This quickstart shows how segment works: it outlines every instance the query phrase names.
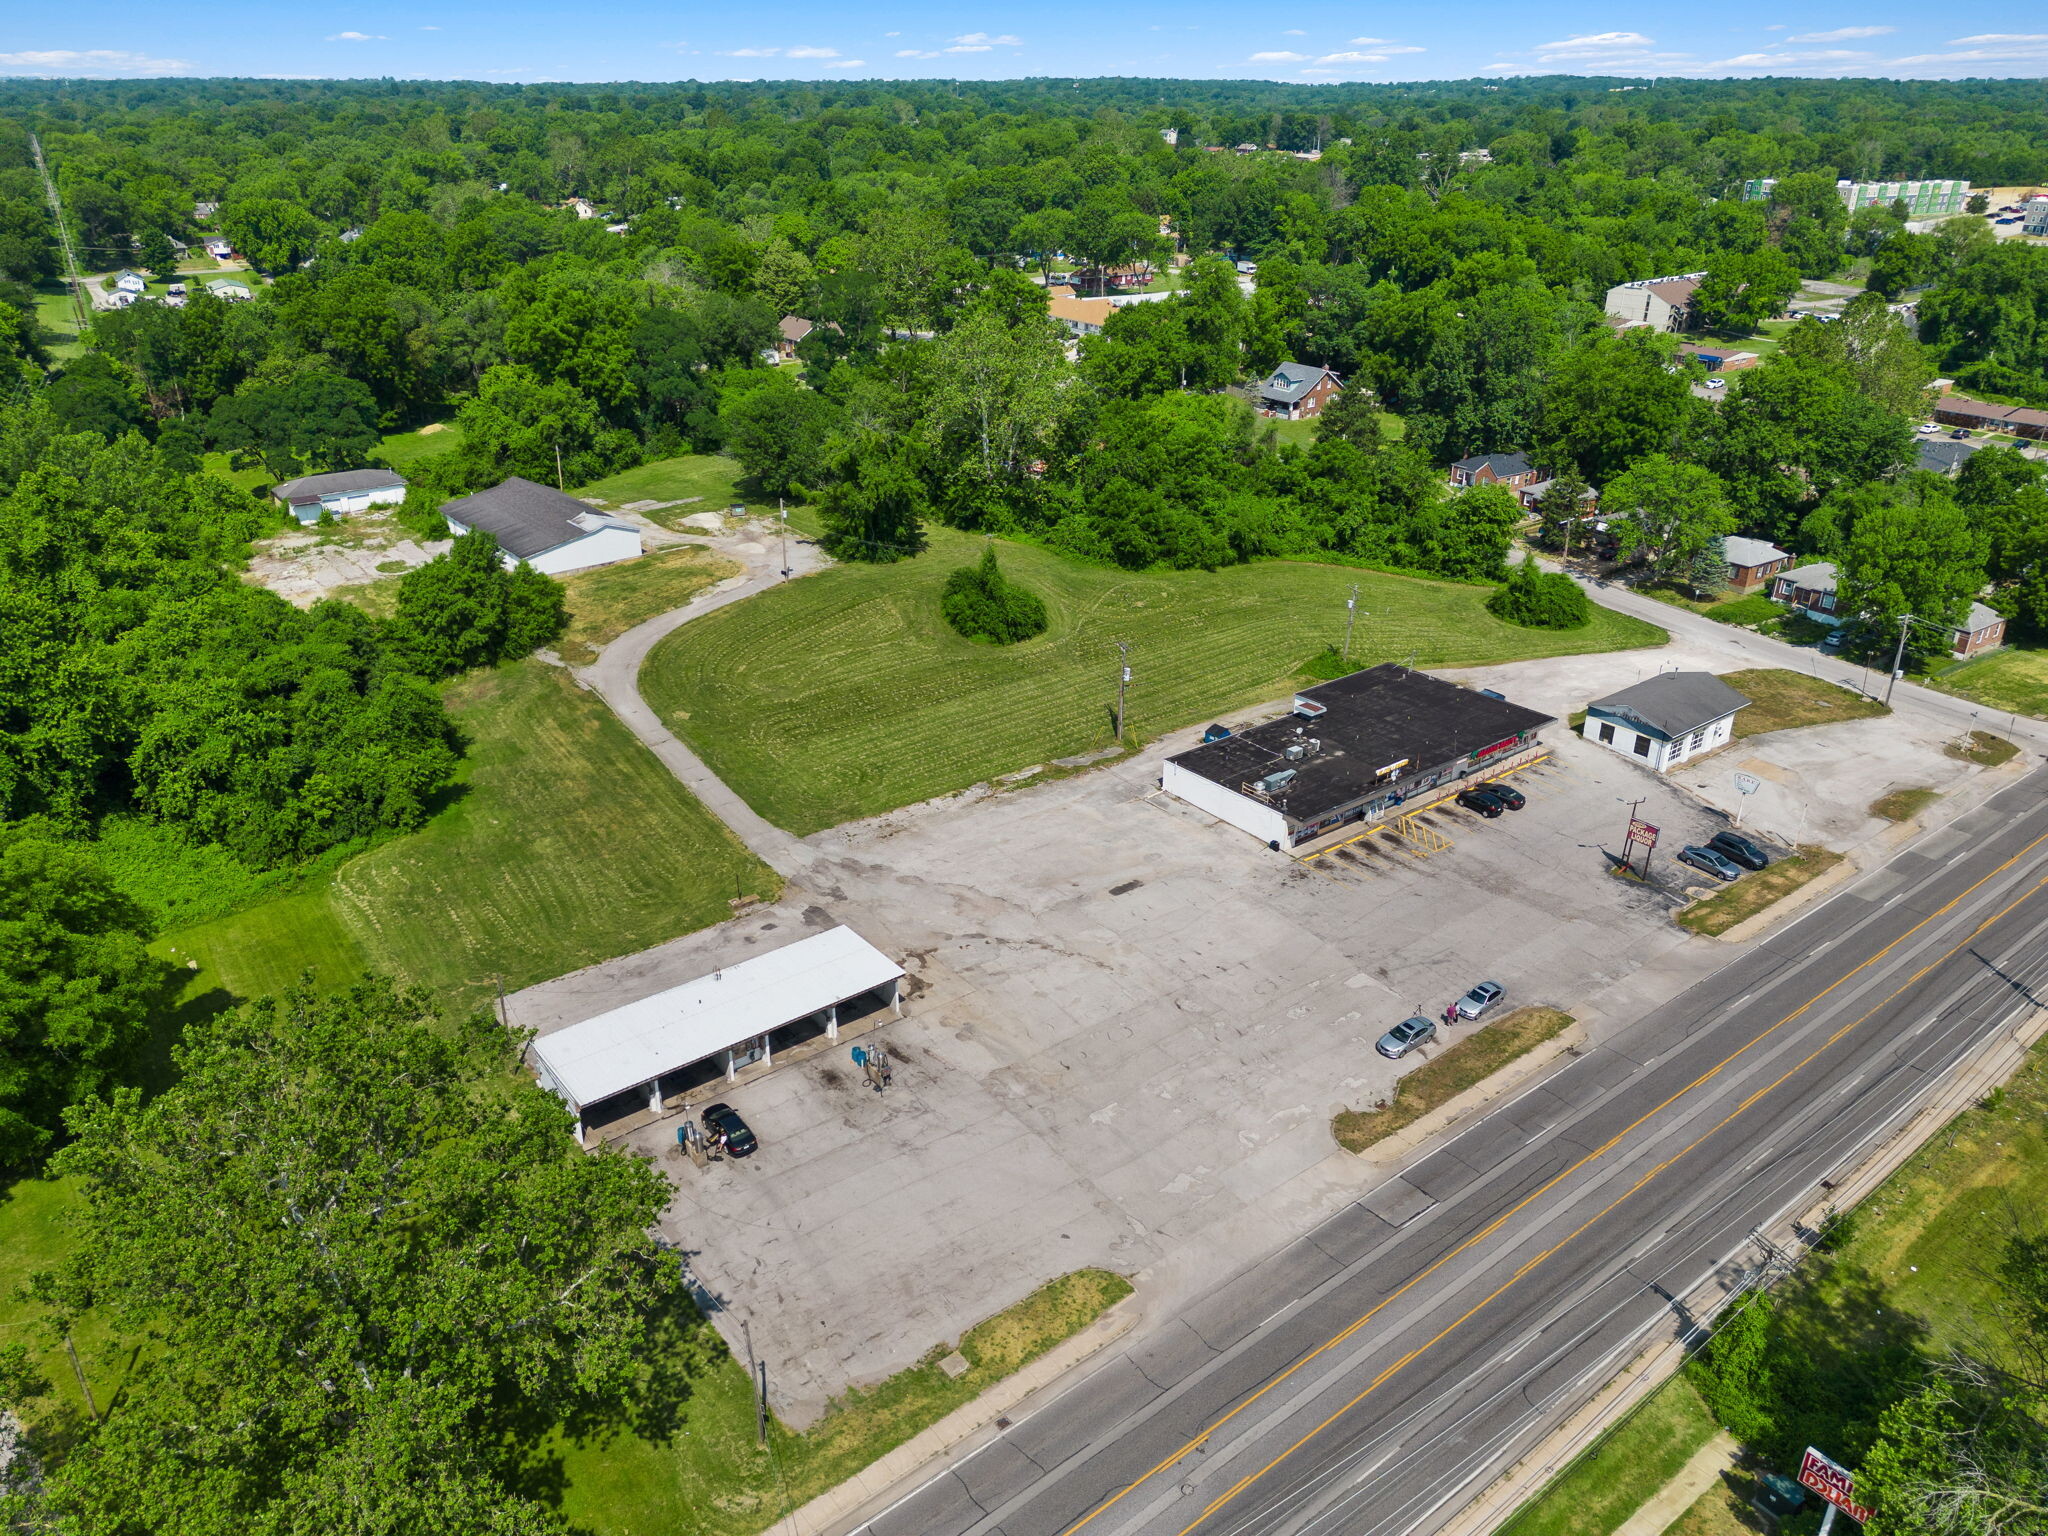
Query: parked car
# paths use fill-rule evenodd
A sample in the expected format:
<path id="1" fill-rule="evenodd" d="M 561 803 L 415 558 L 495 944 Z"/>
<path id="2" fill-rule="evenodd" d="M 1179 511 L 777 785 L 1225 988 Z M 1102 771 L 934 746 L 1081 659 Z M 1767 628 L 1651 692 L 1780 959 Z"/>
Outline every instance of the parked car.
<path id="1" fill-rule="evenodd" d="M 1758 844 L 1732 830 L 1723 830 L 1710 838 L 1706 847 L 1729 860 L 1750 870 L 1763 870 L 1770 862 L 1769 856 Z"/>
<path id="2" fill-rule="evenodd" d="M 1210 725 L 1205 731 L 1202 739 L 1204 743 L 1212 742 L 1228 738 L 1233 734 L 1232 729 L 1219 723 Z"/>
<path id="3" fill-rule="evenodd" d="M 1718 852 L 1708 847 L 1689 844 L 1678 853 L 1679 861 L 1703 871 L 1723 881 L 1732 881 L 1739 878 L 1742 872 L 1735 864 Z"/>
<path id="4" fill-rule="evenodd" d="M 754 1133 L 737 1112 L 722 1101 L 705 1106 L 701 1114 L 701 1122 L 709 1140 L 722 1147 L 728 1156 L 738 1158 L 750 1156 L 758 1149 L 758 1142 Z"/>
<path id="5" fill-rule="evenodd" d="M 1526 806 L 1526 798 L 1521 792 L 1505 782 L 1496 781 L 1482 786 L 1483 791 L 1499 801 L 1506 810 L 1518 811 Z"/>
<path id="6" fill-rule="evenodd" d="M 1437 1025 L 1431 1020 L 1417 1016 L 1411 1017 L 1384 1034 L 1376 1044 L 1378 1053 L 1390 1059 L 1397 1059 L 1419 1046 L 1433 1041 L 1437 1034 Z"/>
<path id="7" fill-rule="evenodd" d="M 1967 440 L 1970 435 L 1969 429 L 1959 427 L 1950 432 L 1950 437 L 1955 440 Z"/>
<path id="8" fill-rule="evenodd" d="M 1498 818 L 1503 812 L 1503 803 L 1482 788 L 1466 788 L 1457 794 L 1456 803 L 1489 819 Z"/>
<path id="9" fill-rule="evenodd" d="M 1838 626 L 1831 629 L 1828 634 L 1823 637 L 1820 643 L 1823 649 L 1838 650 L 1846 643 L 1847 633 L 1844 627 Z"/>
<path id="10" fill-rule="evenodd" d="M 1924 422 L 1919 424 L 1916 430 L 1920 433 L 1925 434 L 1934 434 L 1939 431 L 1939 427 L 1933 422 Z"/>
<path id="11" fill-rule="evenodd" d="M 1454 1005 L 1457 1017 L 1466 1020 L 1476 1020 L 1499 1005 L 1505 997 L 1505 987 L 1496 981 L 1487 981 L 1476 985 L 1460 998 Z"/>
<path id="12" fill-rule="evenodd" d="M 1710 377 L 1704 381 L 1704 387 L 1711 390 L 1725 388 L 1726 380 L 1720 377 Z"/>

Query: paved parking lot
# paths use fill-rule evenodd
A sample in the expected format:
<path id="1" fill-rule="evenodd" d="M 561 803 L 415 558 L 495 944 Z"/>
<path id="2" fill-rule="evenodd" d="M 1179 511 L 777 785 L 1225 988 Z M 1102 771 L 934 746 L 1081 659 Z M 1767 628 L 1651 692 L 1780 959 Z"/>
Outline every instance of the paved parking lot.
<path id="1" fill-rule="evenodd" d="M 733 1325 L 746 1316 L 784 1413 L 805 1422 L 836 1392 L 905 1366 L 1052 1276 L 1092 1263 L 1138 1276 L 1148 1305 L 1169 1310 L 1379 1180 L 1374 1164 L 1336 1151 L 1327 1126 L 1333 1111 L 1383 1097 L 1398 1069 L 1371 1050 L 1379 1034 L 1412 1011 L 1434 1012 L 1477 979 L 1502 980 L 1511 1000 L 1569 1007 L 1594 1029 L 1629 1018 L 1723 956 L 1668 924 L 1669 899 L 1606 873 L 1634 798 L 1674 848 L 1722 824 L 1712 812 L 1629 762 L 1568 735 L 1561 722 L 1548 731 L 1556 758 L 1520 776 L 1529 807 L 1492 822 L 1452 807 L 1431 814 L 1449 847 L 1426 858 L 1376 839 L 1310 869 L 1156 790 L 1159 758 L 1192 742 L 1192 732 L 1119 766 L 1015 792 L 963 796 L 814 836 L 819 862 L 777 909 L 531 990 L 512 1000 L 512 1021 L 544 1030 L 705 972 L 736 956 L 841 920 L 904 961 L 913 978 L 905 1017 L 877 1033 L 899 1062 L 893 1089 L 881 1097 L 864 1087 L 842 1051 L 738 1086 L 729 1096 L 762 1137 L 758 1156 L 700 1171 L 675 1156 L 672 1122 L 636 1133 L 635 1144 L 664 1160 L 679 1193 L 664 1221 Z"/>

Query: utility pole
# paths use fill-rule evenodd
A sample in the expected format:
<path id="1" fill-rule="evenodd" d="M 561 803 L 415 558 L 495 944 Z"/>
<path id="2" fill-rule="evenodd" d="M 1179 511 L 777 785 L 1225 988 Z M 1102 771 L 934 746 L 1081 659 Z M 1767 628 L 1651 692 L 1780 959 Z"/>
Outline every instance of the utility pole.
<path id="1" fill-rule="evenodd" d="M 1888 682 L 1884 703 L 1889 706 L 1893 689 L 1902 665 L 1903 651 L 1911 624 L 1915 622 L 1914 616 L 1906 614 L 1901 616 L 1899 636 Z"/>
<path id="2" fill-rule="evenodd" d="M 93 1396 L 79 1361 L 71 1336 L 67 1330 L 65 1337 L 65 1346 L 81 1392 L 93 1422 L 98 1423 L 100 1418 Z"/>
<path id="3" fill-rule="evenodd" d="M 31 133 L 30 140 L 33 159 L 44 188 L 57 230 L 70 285 L 74 322 L 81 336 L 88 322 L 84 282 L 75 254 L 61 198 L 47 167 L 39 136 Z"/>
<path id="4" fill-rule="evenodd" d="M 1123 742 L 1126 694 L 1131 675 L 1128 659 L 1129 643 L 1120 640 L 1113 642 L 1120 651 L 1120 667 L 1116 713 L 1115 738 L 1119 745 Z"/>
<path id="5" fill-rule="evenodd" d="M 560 444 L 553 446 L 557 463 L 558 490 L 565 490 L 563 468 L 563 462 Z"/>
<path id="6" fill-rule="evenodd" d="M 1347 620 L 1342 655 L 1343 662 L 1348 667 L 1348 656 L 1357 609 L 1357 599 L 1360 586 L 1355 583 L 1350 586 L 1347 602 Z"/>

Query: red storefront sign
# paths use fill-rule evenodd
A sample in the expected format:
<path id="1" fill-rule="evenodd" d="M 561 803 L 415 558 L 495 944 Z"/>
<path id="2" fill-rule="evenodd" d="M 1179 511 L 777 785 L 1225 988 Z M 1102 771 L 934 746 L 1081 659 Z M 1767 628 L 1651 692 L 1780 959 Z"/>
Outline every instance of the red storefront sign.
<path id="1" fill-rule="evenodd" d="M 1873 1513 L 1853 1499 L 1853 1475 L 1849 1470 L 1810 1446 L 1805 1452 L 1797 1480 L 1828 1502 L 1860 1522 L 1867 1522 Z"/>

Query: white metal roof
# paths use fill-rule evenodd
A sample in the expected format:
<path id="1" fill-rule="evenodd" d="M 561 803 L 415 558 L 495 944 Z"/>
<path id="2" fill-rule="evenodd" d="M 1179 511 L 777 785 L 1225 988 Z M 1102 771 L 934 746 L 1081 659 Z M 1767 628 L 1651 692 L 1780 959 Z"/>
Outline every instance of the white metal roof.
<path id="1" fill-rule="evenodd" d="M 657 1077 L 903 976 L 903 969 L 848 927 L 842 926 L 748 959 L 723 970 L 579 1022 L 535 1041 L 531 1048 L 548 1079 L 579 1107 L 645 1084 Z"/>

